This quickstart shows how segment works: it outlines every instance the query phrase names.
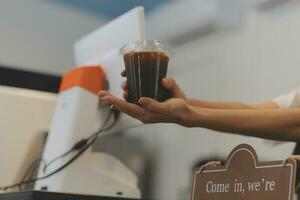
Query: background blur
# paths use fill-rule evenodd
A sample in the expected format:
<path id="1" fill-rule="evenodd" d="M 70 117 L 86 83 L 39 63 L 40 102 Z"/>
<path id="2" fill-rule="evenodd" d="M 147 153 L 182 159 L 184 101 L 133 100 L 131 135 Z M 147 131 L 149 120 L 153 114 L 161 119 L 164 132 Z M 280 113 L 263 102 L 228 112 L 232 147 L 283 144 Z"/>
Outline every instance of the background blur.
<path id="1" fill-rule="evenodd" d="M 0 5 L 0 66 L 50 75 L 58 77 L 73 67 L 73 44 L 77 40 L 133 7 L 143 4 L 147 14 L 147 34 L 149 38 L 162 40 L 174 47 L 174 54 L 171 59 L 169 75 L 174 76 L 190 97 L 215 100 L 231 100 L 255 103 L 267 101 L 300 85 L 300 2 L 295 0 L 168 0 L 41 0 L 1 0 Z M 254 138 L 222 134 L 198 128 L 188 129 L 175 125 L 146 125 L 145 126 L 124 131 L 123 140 L 130 138 L 138 141 L 138 149 L 148 161 L 147 173 L 139 174 L 144 181 L 144 193 L 146 197 L 164 199 L 188 199 L 190 189 L 192 169 L 197 163 L 207 159 L 216 158 L 224 159 L 233 147 L 241 143 L 247 143 L 253 145 L 263 159 L 283 159 L 293 151 L 294 143 L 276 143 Z M 36 91 L 29 92 L 22 89 L 0 86 L 0 186 L 12 182 L 22 171 L 22 167 L 28 165 L 25 158 L 38 156 L 39 147 L 30 145 L 42 140 L 38 134 L 47 132 L 55 106 L 57 94 L 46 92 L 41 95 Z M 101 145 L 100 140 L 94 149 Z M 115 148 L 121 148 L 117 144 Z"/>

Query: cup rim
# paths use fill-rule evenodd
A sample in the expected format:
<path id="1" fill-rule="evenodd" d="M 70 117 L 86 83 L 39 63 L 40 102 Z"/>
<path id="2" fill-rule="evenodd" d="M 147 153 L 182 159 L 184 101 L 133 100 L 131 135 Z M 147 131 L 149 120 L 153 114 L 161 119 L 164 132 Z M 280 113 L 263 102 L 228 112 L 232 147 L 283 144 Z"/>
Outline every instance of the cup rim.
<path id="1" fill-rule="evenodd" d="M 137 41 L 131 41 L 127 43 L 120 48 L 119 53 L 120 55 L 124 55 L 131 52 L 144 52 L 151 51 L 165 53 L 169 58 L 173 53 L 173 51 L 171 47 L 170 47 L 166 44 L 164 44 L 157 40 L 139 40 Z"/>

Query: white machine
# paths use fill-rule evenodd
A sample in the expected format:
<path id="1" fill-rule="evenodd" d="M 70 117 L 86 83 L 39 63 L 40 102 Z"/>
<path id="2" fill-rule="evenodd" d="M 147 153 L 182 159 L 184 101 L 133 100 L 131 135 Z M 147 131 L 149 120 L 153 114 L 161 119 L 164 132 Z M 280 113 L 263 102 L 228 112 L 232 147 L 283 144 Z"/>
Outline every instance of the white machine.
<path id="1" fill-rule="evenodd" d="M 75 55 L 76 63 L 79 67 L 66 74 L 63 81 L 50 131 L 43 154 L 43 159 L 47 162 L 67 151 L 78 141 L 89 136 L 102 125 L 105 119 L 109 109 L 102 107 L 99 99 L 96 93 L 103 87 L 104 73 L 109 85 L 109 91 L 121 97 L 122 91 L 120 87 L 122 80 L 120 74 L 124 67 L 123 61 L 118 52 L 120 47 L 130 41 L 141 40 L 145 39 L 144 10 L 142 7 L 138 7 L 121 16 L 99 29 L 78 41 L 75 45 Z M 136 177 L 122 162 L 110 155 L 103 153 L 93 153 L 88 150 L 76 161 L 62 171 L 46 179 L 36 182 L 35 186 L 35 190 L 46 189 L 50 191 L 78 193 L 109 196 L 119 196 L 140 198 L 140 191 L 137 185 L 138 181 Z M 107 134 L 114 133 L 120 130 L 139 125 L 140 123 L 126 115 L 121 114 L 117 123 Z M 69 157 L 56 161 L 44 171 L 41 166 L 38 175 L 40 177 L 47 175 L 62 165 Z"/>

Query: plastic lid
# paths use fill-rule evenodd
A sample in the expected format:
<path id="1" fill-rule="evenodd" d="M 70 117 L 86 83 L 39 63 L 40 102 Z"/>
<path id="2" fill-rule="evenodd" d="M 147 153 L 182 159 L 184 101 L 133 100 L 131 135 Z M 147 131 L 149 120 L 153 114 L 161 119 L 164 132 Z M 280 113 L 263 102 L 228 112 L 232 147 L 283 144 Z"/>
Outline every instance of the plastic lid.
<path id="1" fill-rule="evenodd" d="M 120 49 L 120 55 L 124 55 L 128 53 L 135 52 L 159 52 L 164 53 L 168 56 L 170 57 L 172 54 L 172 49 L 168 46 L 159 42 L 160 41 L 154 40 L 144 40 L 140 41 L 133 41 L 126 44 Z"/>

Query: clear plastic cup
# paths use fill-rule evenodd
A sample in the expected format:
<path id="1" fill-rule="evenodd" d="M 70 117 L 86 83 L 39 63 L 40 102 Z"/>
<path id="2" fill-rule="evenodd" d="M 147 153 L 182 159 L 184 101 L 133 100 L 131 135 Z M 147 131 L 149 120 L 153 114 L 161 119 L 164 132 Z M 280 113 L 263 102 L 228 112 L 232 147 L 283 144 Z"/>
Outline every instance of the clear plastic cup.
<path id="1" fill-rule="evenodd" d="M 170 47 L 161 43 L 157 41 L 149 41 L 146 40 L 142 41 L 129 42 L 120 49 L 120 54 L 123 56 L 127 78 L 129 96 L 128 100 L 129 102 L 137 104 L 140 97 L 149 97 L 154 99 L 160 102 L 164 101 L 170 97 L 170 92 L 162 86 L 161 81 L 167 75 L 168 65 L 169 60 L 172 52 Z"/>

